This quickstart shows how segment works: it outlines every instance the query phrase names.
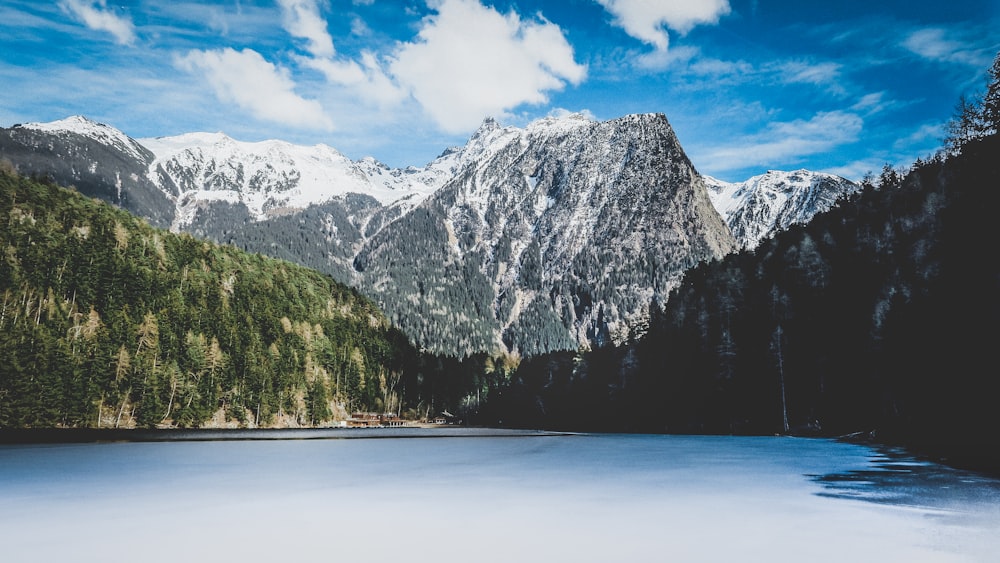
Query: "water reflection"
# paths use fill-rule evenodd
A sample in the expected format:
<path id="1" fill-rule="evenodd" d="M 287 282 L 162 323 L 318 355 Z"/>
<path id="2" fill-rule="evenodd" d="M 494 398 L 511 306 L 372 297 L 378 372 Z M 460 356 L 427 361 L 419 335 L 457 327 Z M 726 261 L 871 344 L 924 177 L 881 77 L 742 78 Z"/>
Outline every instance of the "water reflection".
<path id="1" fill-rule="evenodd" d="M 1000 517 L 1000 480 L 971 471 L 959 469 L 919 459 L 902 449 L 880 446 L 872 446 L 873 453 L 866 467 L 822 475 L 807 475 L 824 488 L 817 496 L 841 499 L 851 499 L 880 504 L 921 509 L 940 517 L 987 516 Z"/>

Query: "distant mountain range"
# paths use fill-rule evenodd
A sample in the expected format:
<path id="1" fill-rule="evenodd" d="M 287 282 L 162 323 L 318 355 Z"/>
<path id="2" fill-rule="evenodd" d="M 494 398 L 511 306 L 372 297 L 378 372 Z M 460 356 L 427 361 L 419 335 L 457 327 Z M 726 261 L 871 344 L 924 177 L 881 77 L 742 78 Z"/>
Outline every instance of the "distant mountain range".
<path id="1" fill-rule="evenodd" d="M 501 350 L 521 355 L 623 342 L 642 334 L 651 304 L 663 303 L 686 269 L 737 250 L 754 248 L 763 238 L 826 209 L 859 186 L 843 178 L 807 171 L 771 172 L 734 185 L 697 174 L 663 114 L 644 114 L 597 122 L 579 115 L 538 120 L 524 128 L 504 127 L 488 118 L 463 147 L 449 148 L 427 166 L 392 169 L 371 158 L 353 161 L 329 146 L 303 147 L 280 141 L 238 142 L 218 132 L 136 140 L 111 127 L 78 116 L 50 123 L 17 125 L 0 130 L 0 154 L 23 174 L 39 174 L 124 208 L 158 225 L 293 261 L 321 270 L 368 293 L 419 347 L 455 355 Z"/>

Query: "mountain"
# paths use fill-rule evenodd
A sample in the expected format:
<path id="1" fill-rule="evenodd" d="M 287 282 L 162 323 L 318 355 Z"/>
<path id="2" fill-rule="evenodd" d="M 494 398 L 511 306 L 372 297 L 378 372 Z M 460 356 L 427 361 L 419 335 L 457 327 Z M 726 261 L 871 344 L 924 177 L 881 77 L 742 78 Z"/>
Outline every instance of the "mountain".
<path id="1" fill-rule="evenodd" d="M 401 409 L 414 376 L 412 347 L 370 300 L 348 287 L 304 267 L 158 229 L 120 209 L 51 184 L 13 175 L 6 167 L 0 170 L 0 248 L 4 249 L 0 277 L 0 428 L 83 427 L 316 426 L 345 418 L 353 409 L 376 410 Z M 422 395 L 452 409 L 443 395 Z M 423 369 L 421 375 L 433 380 L 433 374 Z"/>
<path id="2" fill-rule="evenodd" d="M 503 350 L 521 355 L 623 342 L 642 334 L 652 303 L 662 304 L 686 268 L 756 243 L 765 235 L 824 209 L 851 187 L 846 180 L 805 172 L 771 173 L 738 185 L 701 177 L 690 163 L 664 116 L 648 113 L 599 123 L 579 115 L 539 120 L 524 128 L 504 127 L 488 118 L 464 146 L 449 149 L 423 168 L 392 169 L 369 157 L 355 162 L 328 146 L 302 147 L 279 141 L 239 142 L 217 132 L 135 140 L 110 127 L 77 117 L 48 124 L 27 124 L 1 130 L 0 153 L 22 172 L 46 175 L 88 194 L 121 205 L 161 226 L 307 265 L 355 286 L 380 303 L 389 316 L 422 348 L 450 354 Z"/>
<path id="3" fill-rule="evenodd" d="M 816 214 L 830 209 L 839 200 L 860 190 L 860 185 L 838 176 L 804 170 L 788 172 L 772 170 L 739 183 L 728 183 L 709 176 L 703 177 L 713 204 L 722 215 L 741 249 L 752 249 L 758 246 L 763 239 L 769 238 L 793 225 L 807 222 Z"/>
<path id="4" fill-rule="evenodd" d="M 171 186 L 155 183 L 147 178 L 150 166 L 154 166 L 155 156 L 138 142 L 112 127 L 97 123 L 81 116 L 76 116 L 48 123 L 17 124 L 9 128 L 0 128 L 0 155 L 13 164 L 23 174 L 49 177 L 59 184 L 72 187 L 83 194 L 109 202 L 147 219 L 155 226 L 168 226 L 174 217 L 174 204 L 166 194 L 176 189 Z"/>
<path id="5" fill-rule="evenodd" d="M 415 209 L 368 240 L 355 261 L 369 291 L 417 342 L 432 348 L 457 338 L 463 347 L 502 346 L 521 355 L 628 340 L 655 300 L 663 300 L 684 270 L 701 261 L 715 259 L 735 249 L 733 241 L 710 201 L 701 179 L 688 160 L 664 115 L 649 113 L 599 123 L 580 116 L 540 120 L 521 130 L 486 120 L 464 148 L 462 162 L 452 179 Z"/>
<path id="6" fill-rule="evenodd" d="M 1000 421 L 995 414 L 1000 381 L 989 366 L 995 365 L 995 344 L 1000 337 L 1000 263 L 990 251 L 997 237 L 992 227 L 993 210 L 1000 204 L 1000 135 L 965 143 L 960 153 L 919 162 L 903 176 L 888 175 L 803 225 L 794 225 L 755 247 L 691 269 L 638 342 L 581 353 L 546 354 L 525 360 L 484 409 L 482 422 L 577 430 L 739 434 L 798 434 L 860 437 L 907 448 L 953 463 L 1000 473 Z"/>
<path id="7" fill-rule="evenodd" d="M 259 221 L 301 210 L 311 205 L 322 204 L 349 194 L 365 194 L 373 197 L 383 206 L 405 199 L 412 206 L 437 189 L 451 175 L 454 159 L 447 154 L 424 168 L 391 169 L 370 157 L 355 163 L 341 153 L 326 145 L 300 146 L 277 140 L 250 143 L 237 141 L 223 134 L 192 133 L 183 135 L 140 140 L 156 156 L 147 173 L 151 181 L 165 190 L 175 202 L 177 210 L 173 226 L 176 231 L 186 229 L 196 221 L 198 214 L 218 203 L 245 207 L 248 220 Z"/>

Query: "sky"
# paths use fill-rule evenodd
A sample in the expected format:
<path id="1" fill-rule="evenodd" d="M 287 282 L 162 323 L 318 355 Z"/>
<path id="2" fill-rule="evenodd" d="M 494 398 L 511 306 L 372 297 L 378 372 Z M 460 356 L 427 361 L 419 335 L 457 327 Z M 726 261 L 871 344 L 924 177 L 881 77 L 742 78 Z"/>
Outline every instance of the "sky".
<path id="1" fill-rule="evenodd" d="M 856 180 L 889 164 L 901 168 L 937 152 L 960 96 L 978 96 L 985 88 L 986 72 L 1000 48 L 1000 0 L 587 0 L 239 0 L 194 2 L 185 0 L 0 0 L 0 127 L 84 115 L 138 138 L 221 131 L 242 142 L 278 138 L 298 144 L 327 144 L 355 160 L 370 155 L 393 167 L 423 166 L 451 146 L 463 145 L 487 116 L 519 128 L 538 118 L 579 112 L 601 121 L 635 113 L 664 113 L 698 172 L 736 182 L 772 169 L 826 171 Z"/>

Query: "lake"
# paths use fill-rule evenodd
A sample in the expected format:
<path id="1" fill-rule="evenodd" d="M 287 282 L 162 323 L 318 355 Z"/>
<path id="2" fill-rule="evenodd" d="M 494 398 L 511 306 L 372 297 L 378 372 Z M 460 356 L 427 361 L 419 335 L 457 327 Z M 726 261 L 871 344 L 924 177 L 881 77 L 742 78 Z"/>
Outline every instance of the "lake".
<path id="1" fill-rule="evenodd" d="M 339 439 L 352 434 L 307 435 L 316 439 L 223 440 L 21 444 L 0 445 L 0 559 L 6 562 L 349 561 L 449 562 L 609 561 L 996 561 L 1000 543 L 1000 481 L 914 459 L 906 454 L 828 440 L 781 437 L 731 437 L 480 432 L 472 429 L 387 431 L 376 438 Z"/>

